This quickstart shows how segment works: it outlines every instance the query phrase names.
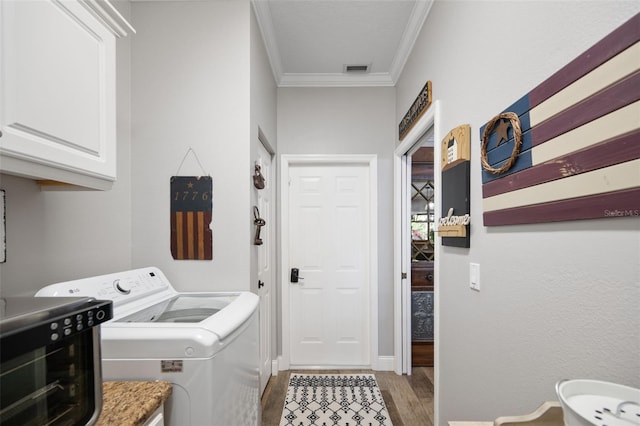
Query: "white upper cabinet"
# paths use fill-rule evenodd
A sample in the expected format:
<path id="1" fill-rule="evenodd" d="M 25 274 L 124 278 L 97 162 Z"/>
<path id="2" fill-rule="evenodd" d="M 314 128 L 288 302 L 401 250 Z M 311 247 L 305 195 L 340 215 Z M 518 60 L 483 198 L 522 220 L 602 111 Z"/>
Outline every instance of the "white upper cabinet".
<path id="1" fill-rule="evenodd" d="M 52 180 L 94 189 L 109 189 L 116 178 L 116 39 L 133 30 L 107 0 L 0 0 L 1 43 L 0 48 L 0 172 L 42 180 Z"/>

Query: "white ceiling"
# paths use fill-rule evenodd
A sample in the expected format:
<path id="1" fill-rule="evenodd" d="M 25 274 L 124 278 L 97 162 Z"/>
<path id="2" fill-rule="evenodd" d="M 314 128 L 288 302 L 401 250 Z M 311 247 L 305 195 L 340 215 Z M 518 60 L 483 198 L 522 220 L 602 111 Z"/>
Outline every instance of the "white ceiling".
<path id="1" fill-rule="evenodd" d="M 252 0 L 276 82 L 280 87 L 347 86 L 391 86 L 395 85 L 434 0 Z M 345 72 L 345 65 L 369 65 L 369 72 Z"/>

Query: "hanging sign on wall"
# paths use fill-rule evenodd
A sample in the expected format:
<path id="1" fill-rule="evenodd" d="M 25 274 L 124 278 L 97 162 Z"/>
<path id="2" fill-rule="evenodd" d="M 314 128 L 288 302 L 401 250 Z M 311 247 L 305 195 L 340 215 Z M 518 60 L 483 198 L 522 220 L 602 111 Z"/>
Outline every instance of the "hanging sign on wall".
<path id="1" fill-rule="evenodd" d="M 457 127 L 447 134 L 442 141 L 441 149 L 442 155 L 441 171 L 442 177 L 442 212 L 437 231 L 442 238 L 442 245 L 469 248 L 470 246 L 470 166 L 470 125 L 466 124 Z"/>
<path id="2" fill-rule="evenodd" d="M 482 143 L 482 174 L 483 220 L 485 226 L 540 223 L 586 219 L 640 216 L 640 113 L 640 13 L 628 21 L 492 119 L 479 130 Z"/>
<path id="3" fill-rule="evenodd" d="M 179 260 L 212 260 L 212 231 L 210 227 L 212 216 L 212 178 L 208 176 L 172 176 L 170 180 L 171 196 L 171 252 L 174 259 Z"/>
<path id="4" fill-rule="evenodd" d="M 428 108 L 431 104 L 432 100 L 432 86 L 431 81 L 427 81 L 425 85 L 399 124 L 399 140 L 403 140 L 407 134 Z"/>

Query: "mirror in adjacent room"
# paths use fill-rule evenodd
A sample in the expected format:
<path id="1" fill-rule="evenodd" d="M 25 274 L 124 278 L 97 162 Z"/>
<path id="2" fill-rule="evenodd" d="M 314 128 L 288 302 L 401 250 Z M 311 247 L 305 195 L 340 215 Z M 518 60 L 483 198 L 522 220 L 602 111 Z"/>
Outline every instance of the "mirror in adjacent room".
<path id="1" fill-rule="evenodd" d="M 411 299 L 412 319 L 411 326 L 412 366 L 433 366 L 434 358 L 434 269 L 435 215 L 434 204 L 435 200 L 434 187 L 434 158 L 433 146 L 423 146 L 412 155 L 411 162 Z"/>
<path id="2" fill-rule="evenodd" d="M 411 207 L 412 261 L 434 261 L 434 235 L 435 231 L 434 212 L 433 147 L 421 147 L 412 157 Z"/>

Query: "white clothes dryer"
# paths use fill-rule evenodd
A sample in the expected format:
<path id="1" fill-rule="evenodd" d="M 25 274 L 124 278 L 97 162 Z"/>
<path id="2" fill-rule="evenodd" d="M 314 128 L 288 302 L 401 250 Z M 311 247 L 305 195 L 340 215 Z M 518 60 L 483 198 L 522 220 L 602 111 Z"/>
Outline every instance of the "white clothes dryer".
<path id="1" fill-rule="evenodd" d="M 113 319 L 101 325 L 103 380 L 122 380 L 167 381 L 173 383 L 173 393 L 164 407 L 168 426 L 254 426 L 260 424 L 259 375 L 259 353 L 258 296 L 249 292 L 177 292 L 157 267 L 138 269 L 49 285 L 38 292 L 36 296 L 84 296 L 113 300 Z"/>

